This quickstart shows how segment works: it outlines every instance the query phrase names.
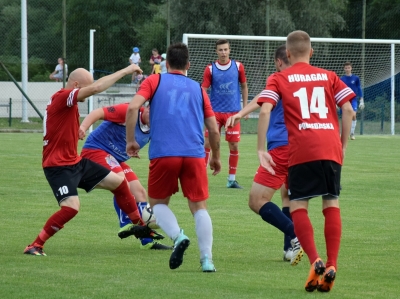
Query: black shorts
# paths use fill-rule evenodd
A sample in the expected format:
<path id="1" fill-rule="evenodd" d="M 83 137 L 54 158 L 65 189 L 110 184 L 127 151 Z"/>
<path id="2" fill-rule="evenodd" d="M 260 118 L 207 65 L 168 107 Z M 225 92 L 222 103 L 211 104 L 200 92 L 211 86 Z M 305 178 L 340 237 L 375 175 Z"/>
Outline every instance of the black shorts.
<path id="1" fill-rule="evenodd" d="M 335 199 L 339 197 L 340 189 L 341 165 L 335 162 L 327 160 L 320 160 L 300 164 L 289 167 L 288 173 L 289 195 L 290 200 L 296 200 L 309 199 L 313 197 L 321 196 L 325 199 Z"/>
<path id="2" fill-rule="evenodd" d="M 77 188 L 81 188 L 88 192 L 95 188 L 110 172 L 110 170 L 86 158 L 82 158 L 80 162 L 74 165 L 54 167 L 47 167 L 43 169 L 47 180 L 59 204 L 65 199 L 71 196 L 77 196 L 78 192 Z"/>

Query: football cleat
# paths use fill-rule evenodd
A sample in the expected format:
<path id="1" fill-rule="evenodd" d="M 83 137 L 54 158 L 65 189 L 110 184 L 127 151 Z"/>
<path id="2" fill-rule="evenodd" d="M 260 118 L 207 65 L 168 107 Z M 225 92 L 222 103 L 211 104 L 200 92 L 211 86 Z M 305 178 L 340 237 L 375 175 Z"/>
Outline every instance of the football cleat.
<path id="1" fill-rule="evenodd" d="M 321 280 L 319 282 L 317 289 L 319 292 L 329 292 L 332 288 L 334 284 L 334 281 L 336 277 L 336 270 L 334 266 L 331 266 L 327 268 L 324 273 Z"/>
<path id="2" fill-rule="evenodd" d="M 288 248 L 288 250 L 287 251 L 283 251 L 283 261 L 291 261 L 293 254 L 293 250 L 292 248 Z"/>
<path id="3" fill-rule="evenodd" d="M 317 289 L 319 283 L 320 277 L 324 272 L 325 270 L 325 266 L 323 262 L 320 258 L 317 258 L 311 266 L 310 268 L 309 275 L 306 282 L 305 286 L 305 290 L 308 292 L 312 292 L 316 289 Z"/>
<path id="4" fill-rule="evenodd" d="M 144 245 L 140 244 L 140 249 L 158 250 L 171 250 L 174 248 L 171 246 L 167 246 L 162 244 L 155 241 L 148 243 Z"/>
<path id="5" fill-rule="evenodd" d="M 205 255 L 203 259 L 200 260 L 201 265 L 202 269 L 202 272 L 216 272 L 216 270 L 214 266 L 213 261 L 208 258 L 208 255 Z"/>
<path id="6" fill-rule="evenodd" d="M 294 266 L 298 264 L 300 262 L 304 252 L 297 238 L 297 237 L 291 240 L 292 250 L 292 256 L 290 261 L 292 266 Z"/>
<path id="7" fill-rule="evenodd" d="M 180 235 L 175 239 L 173 251 L 170 257 L 169 263 L 170 269 L 175 269 L 179 267 L 183 262 L 183 257 L 184 253 L 190 244 L 190 240 L 187 236 L 183 234 L 183 230 L 181 230 Z"/>
<path id="8" fill-rule="evenodd" d="M 228 180 L 227 184 L 227 188 L 231 188 L 242 189 L 244 188 L 240 186 L 236 180 L 232 181 L 230 181 Z"/>
<path id="9" fill-rule="evenodd" d="M 122 239 L 126 238 L 132 235 L 133 235 L 137 238 L 149 238 L 157 240 L 164 239 L 164 236 L 158 233 L 150 228 L 146 225 L 142 226 L 138 225 L 132 225 L 134 224 L 130 225 L 127 225 L 120 229 L 119 233 L 118 231 L 118 236 Z"/>
<path id="10" fill-rule="evenodd" d="M 355 140 L 355 138 L 354 134 L 350 134 L 350 138 L 351 140 Z"/>
<path id="11" fill-rule="evenodd" d="M 37 245 L 39 244 L 33 243 L 35 244 L 29 245 L 27 246 L 24 251 L 24 254 L 27 254 L 37 256 L 47 256 L 45 252 L 43 250 L 43 246 Z"/>

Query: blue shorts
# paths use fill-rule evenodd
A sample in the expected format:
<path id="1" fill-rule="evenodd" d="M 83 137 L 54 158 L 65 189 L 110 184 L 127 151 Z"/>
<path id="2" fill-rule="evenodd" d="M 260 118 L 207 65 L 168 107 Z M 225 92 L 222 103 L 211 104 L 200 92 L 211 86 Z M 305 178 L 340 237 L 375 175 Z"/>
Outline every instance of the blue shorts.
<path id="1" fill-rule="evenodd" d="M 355 99 L 354 99 L 350 101 L 351 105 L 352 105 L 353 111 L 357 112 L 358 106 L 358 101 L 356 97 Z"/>
<path id="2" fill-rule="evenodd" d="M 357 112 L 358 108 L 358 101 L 356 97 L 355 99 L 351 100 L 350 103 L 352 107 L 354 112 Z M 340 117 L 342 114 L 342 109 L 339 109 L 338 114 Z"/>

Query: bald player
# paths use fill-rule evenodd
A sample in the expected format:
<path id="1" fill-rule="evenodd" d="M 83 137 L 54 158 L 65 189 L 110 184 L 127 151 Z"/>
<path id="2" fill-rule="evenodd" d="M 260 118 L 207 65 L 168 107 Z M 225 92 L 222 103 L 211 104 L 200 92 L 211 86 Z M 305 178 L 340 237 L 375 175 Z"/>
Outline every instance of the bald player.
<path id="1" fill-rule="evenodd" d="M 271 75 L 267 80 L 266 86 L 259 98 L 258 103 L 261 107 L 258 126 L 258 154 L 261 165 L 274 174 L 275 164 L 269 153 L 265 151 L 265 142 L 271 110 L 282 100 L 285 121 L 288 131 L 289 149 L 288 190 L 290 202 L 290 209 L 296 235 L 309 259 L 311 266 L 305 286 L 306 291 L 312 292 L 317 289 L 322 292 L 328 292 L 332 289 L 336 275 L 342 227 L 340 213 L 339 203 L 341 167 L 350 132 L 353 110 L 349 101 L 355 97 L 354 92 L 342 82 L 338 76 L 333 72 L 311 66 L 309 62 L 313 52 L 309 35 L 303 31 L 294 31 L 287 36 L 286 45 L 286 52 L 291 67 Z M 308 206 L 310 198 L 322 196 L 322 212 L 325 219 L 324 230 L 327 254 L 326 264 L 322 260 L 317 251 L 314 239 L 313 228 L 308 215 Z M 339 121 L 336 112 L 336 105 L 342 108 L 342 130 L 340 135 Z"/>
<path id="2" fill-rule="evenodd" d="M 113 193 L 119 206 L 129 217 L 136 228 L 134 235 L 141 238 L 154 236 L 154 232 L 146 226 L 140 217 L 135 200 L 131 194 L 127 182 L 124 178 L 104 167 L 85 158 L 80 157 L 77 152 L 78 138 L 78 132 L 80 123 L 79 119 L 78 102 L 84 102 L 86 98 L 105 90 L 121 78 L 134 72 L 143 73 L 137 65 L 133 64 L 126 68 L 104 77 L 93 83 L 93 77 L 88 71 L 82 68 L 78 68 L 71 73 L 65 88 L 55 93 L 51 98 L 47 106 L 43 124 L 44 131 L 42 167 L 47 180 L 60 207 L 47 221 L 39 234 L 33 242 L 25 248 L 24 253 L 37 256 L 46 256 L 43 250 L 45 242 L 64 227 L 67 222 L 77 215 L 80 205 L 77 188 L 81 188 L 88 192 L 95 188 L 107 189 Z"/>

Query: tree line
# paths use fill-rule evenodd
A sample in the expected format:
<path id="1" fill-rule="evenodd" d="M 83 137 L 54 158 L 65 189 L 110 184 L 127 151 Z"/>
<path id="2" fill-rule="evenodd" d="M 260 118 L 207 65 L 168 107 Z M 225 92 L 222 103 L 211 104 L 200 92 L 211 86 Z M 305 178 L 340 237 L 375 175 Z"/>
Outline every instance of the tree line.
<path id="1" fill-rule="evenodd" d="M 286 36 L 290 31 L 297 29 L 305 30 L 313 37 L 329 37 L 362 38 L 362 0 L 217 0 L 198 0 L 194 1 L 172 0 L 85 0 L 66 0 L 66 60 L 70 70 L 79 67 L 89 68 L 89 29 L 95 29 L 95 66 L 99 75 L 114 71 L 127 65 L 133 47 L 139 47 L 142 58 L 142 67 L 147 74 L 151 68 L 148 63 L 152 48 L 157 48 L 161 54 L 167 50 L 167 28 L 170 28 L 170 42 L 181 41 L 183 33 Z M 63 42 L 62 38 L 63 20 L 62 1 L 40 0 L 28 0 L 27 5 L 29 74 L 29 81 L 47 81 L 57 62 L 57 58 L 62 56 Z M 21 51 L 21 12 L 20 1 L 10 0 L 0 0 L 0 59 L 9 69 L 16 79 L 20 79 Z M 366 0 L 366 9 L 365 38 L 380 39 L 400 39 L 399 16 L 400 0 Z M 0 81 L 9 80 L 5 72 L 0 68 Z"/>

